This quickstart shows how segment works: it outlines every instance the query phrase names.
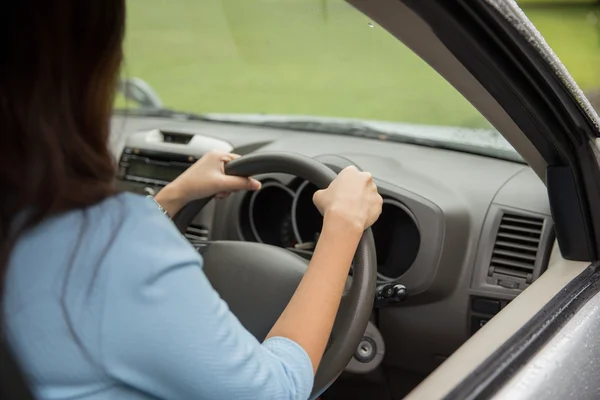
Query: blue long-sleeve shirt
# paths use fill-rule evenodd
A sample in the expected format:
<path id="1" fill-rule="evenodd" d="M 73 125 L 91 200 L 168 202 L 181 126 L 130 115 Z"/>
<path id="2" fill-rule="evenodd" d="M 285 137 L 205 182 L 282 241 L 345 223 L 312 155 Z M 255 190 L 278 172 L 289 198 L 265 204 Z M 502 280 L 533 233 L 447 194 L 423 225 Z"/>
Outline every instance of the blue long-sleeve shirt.
<path id="1" fill-rule="evenodd" d="M 260 343 L 243 327 L 212 287 L 202 271 L 202 259 L 149 199 L 130 194 L 122 194 L 82 211 L 74 211 L 49 219 L 23 236 L 12 253 L 7 274 L 4 301 L 4 321 L 9 341 L 38 398 L 43 399 L 232 399 L 307 399 L 312 388 L 313 372 L 310 358 L 299 345 L 287 338 L 275 337 Z"/>

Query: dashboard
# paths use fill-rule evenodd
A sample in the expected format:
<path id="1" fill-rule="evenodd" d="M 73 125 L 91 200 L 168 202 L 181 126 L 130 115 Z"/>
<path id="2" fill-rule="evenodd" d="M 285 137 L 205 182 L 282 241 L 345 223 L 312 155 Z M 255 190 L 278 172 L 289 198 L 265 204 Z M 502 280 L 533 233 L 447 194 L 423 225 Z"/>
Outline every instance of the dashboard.
<path id="1" fill-rule="evenodd" d="M 114 116 L 112 126 L 111 146 L 114 153 L 122 162 L 127 150 L 141 159 L 154 160 L 153 152 L 161 152 L 163 158 L 155 160 L 157 165 L 177 161 L 177 167 L 193 161 L 212 148 L 243 154 L 263 152 L 293 152 L 314 158 L 338 172 L 349 164 L 371 173 L 385 202 L 382 215 L 373 227 L 380 283 L 399 283 L 405 286 L 408 296 L 399 304 L 374 309 L 370 328 L 385 344 L 384 366 L 428 374 L 516 296 L 544 272 L 554 240 L 553 227 L 545 186 L 530 168 L 524 164 L 438 148 L 388 141 L 293 130 L 200 121 L 183 121 L 137 116 Z M 195 219 L 185 236 L 213 240 L 236 240 L 260 242 L 289 249 L 309 259 L 321 231 L 322 218 L 312 202 L 316 186 L 295 176 L 273 173 L 255 177 L 264 183 L 260 191 L 234 193 L 226 199 L 211 202 Z M 144 193 L 157 192 L 169 176 L 161 169 L 160 176 L 153 177 L 151 168 L 143 169 L 144 176 L 128 176 L 126 162 L 118 183 L 122 189 Z M 184 159 L 164 160 L 170 154 L 185 154 Z"/>

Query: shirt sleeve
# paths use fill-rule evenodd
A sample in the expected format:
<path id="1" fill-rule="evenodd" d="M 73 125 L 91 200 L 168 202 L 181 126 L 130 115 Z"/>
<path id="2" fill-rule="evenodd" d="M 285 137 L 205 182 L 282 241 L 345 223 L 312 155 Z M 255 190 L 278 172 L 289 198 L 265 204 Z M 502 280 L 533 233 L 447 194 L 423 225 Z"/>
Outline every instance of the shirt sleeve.
<path id="1" fill-rule="evenodd" d="M 112 249 L 105 259 L 110 269 L 106 289 L 101 330 L 102 342 L 101 346 L 102 362 L 108 374 L 117 381 L 156 397 L 167 399 L 308 399 L 314 380 L 311 361 L 302 347 L 287 338 L 273 337 L 261 344 L 241 324 L 211 285 L 202 270 L 202 260 L 192 246 L 183 239 L 172 223 L 147 203 L 148 207 L 138 221 L 124 224 Z"/>

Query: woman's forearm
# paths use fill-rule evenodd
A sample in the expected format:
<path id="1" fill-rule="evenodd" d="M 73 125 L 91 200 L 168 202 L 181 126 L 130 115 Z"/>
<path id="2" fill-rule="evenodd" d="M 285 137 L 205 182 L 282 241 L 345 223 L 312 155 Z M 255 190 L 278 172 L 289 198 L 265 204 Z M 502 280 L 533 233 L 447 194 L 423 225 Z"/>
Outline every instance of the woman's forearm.
<path id="1" fill-rule="evenodd" d="M 304 348 L 311 360 L 315 372 L 318 368 L 332 329 L 347 278 L 350 266 L 363 231 L 361 227 L 354 225 L 343 218 L 335 215 L 326 215 L 324 219 L 323 228 L 309 267 L 289 303 L 269 333 L 267 337 L 279 336 L 286 337 L 294 341 Z"/>

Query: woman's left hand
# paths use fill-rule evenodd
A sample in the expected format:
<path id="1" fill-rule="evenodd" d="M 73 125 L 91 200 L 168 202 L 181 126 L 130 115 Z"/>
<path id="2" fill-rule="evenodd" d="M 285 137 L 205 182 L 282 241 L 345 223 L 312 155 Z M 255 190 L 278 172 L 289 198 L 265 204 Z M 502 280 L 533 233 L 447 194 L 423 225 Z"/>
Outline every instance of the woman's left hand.
<path id="1" fill-rule="evenodd" d="M 224 171 L 225 164 L 241 156 L 235 154 L 212 151 L 204 156 L 191 166 L 172 182 L 166 186 L 156 195 L 155 199 L 167 212 L 170 216 L 174 216 L 178 211 L 190 201 L 215 195 L 220 198 L 225 197 L 231 193 L 242 190 L 260 190 L 261 184 L 256 179 L 226 175 Z"/>

